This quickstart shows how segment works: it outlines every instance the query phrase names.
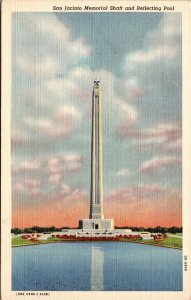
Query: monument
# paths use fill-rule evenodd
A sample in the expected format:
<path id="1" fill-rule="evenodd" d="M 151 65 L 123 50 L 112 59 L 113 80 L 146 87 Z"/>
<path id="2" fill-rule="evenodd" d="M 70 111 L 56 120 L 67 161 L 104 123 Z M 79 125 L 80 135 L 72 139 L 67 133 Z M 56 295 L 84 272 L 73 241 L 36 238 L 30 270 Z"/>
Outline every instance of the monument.
<path id="1" fill-rule="evenodd" d="M 92 95 L 92 124 L 91 147 L 91 181 L 90 204 L 90 210 L 89 219 L 83 219 L 79 221 L 79 225 L 80 229 L 91 230 L 114 230 L 113 219 L 104 219 L 103 204 L 103 174 L 102 151 L 102 105 L 101 101 L 100 80 L 94 80 Z"/>

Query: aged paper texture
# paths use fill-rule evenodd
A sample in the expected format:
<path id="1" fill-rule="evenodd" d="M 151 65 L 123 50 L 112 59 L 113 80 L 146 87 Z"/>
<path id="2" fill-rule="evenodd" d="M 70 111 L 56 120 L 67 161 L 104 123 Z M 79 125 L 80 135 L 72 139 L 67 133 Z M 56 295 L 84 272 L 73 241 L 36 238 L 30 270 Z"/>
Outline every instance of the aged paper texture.
<path id="1" fill-rule="evenodd" d="M 190 117 L 191 113 L 190 90 L 191 69 L 190 65 L 191 41 L 190 11 L 191 5 L 189 1 L 49 1 L 6 1 L 2 1 L 2 227 L 1 264 L 2 299 L 131 299 L 190 299 L 191 270 L 190 265 L 191 240 L 190 235 Z"/>

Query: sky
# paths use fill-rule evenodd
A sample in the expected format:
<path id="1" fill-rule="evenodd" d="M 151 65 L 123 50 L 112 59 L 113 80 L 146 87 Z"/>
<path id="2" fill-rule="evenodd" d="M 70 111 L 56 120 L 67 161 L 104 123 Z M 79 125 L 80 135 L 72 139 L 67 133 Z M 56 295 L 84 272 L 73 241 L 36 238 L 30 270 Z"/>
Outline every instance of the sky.
<path id="1" fill-rule="evenodd" d="M 12 226 L 22 228 L 35 225 L 40 226 L 78 226 L 78 220 L 89 217 L 91 154 L 91 106 L 93 81 L 100 78 L 102 95 L 103 157 L 104 197 L 104 218 L 113 218 L 116 226 L 143 226 L 147 227 L 164 226 L 182 226 L 181 165 L 182 156 L 181 149 L 182 86 L 181 59 L 182 39 L 180 13 L 14 13 L 12 20 Z"/>

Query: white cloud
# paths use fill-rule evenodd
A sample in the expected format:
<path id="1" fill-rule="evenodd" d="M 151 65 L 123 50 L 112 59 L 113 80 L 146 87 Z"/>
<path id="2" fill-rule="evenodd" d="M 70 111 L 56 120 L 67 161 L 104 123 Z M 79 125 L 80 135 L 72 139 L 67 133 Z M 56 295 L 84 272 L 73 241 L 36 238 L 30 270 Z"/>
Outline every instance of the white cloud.
<path id="1" fill-rule="evenodd" d="M 15 174 L 28 172 L 32 172 L 38 170 L 39 170 L 40 166 L 40 163 L 36 160 L 31 160 L 27 161 L 23 161 L 17 164 L 13 164 L 12 169 L 13 173 Z"/>
<path id="2" fill-rule="evenodd" d="M 138 112 L 136 108 L 132 105 L 131 105 L 120 99 L 116 97 L 115 100 L 115 106 L 117 110 L 119 113 L 119 117 L 120 121 L 118 125 L 118 128 L 127 127 L 125 126 L 129 127 L 129 125 L 131 125 L 137 122 L 138 120 Z"/>
<path id="3" fill-rule="evenodd" d="M 118 135 L 124 139 L 132 137 L 135 144 L 139 145 L 139 136 L 142 140 L 142 147 L 160 147 L 164 144 L 169 150 L 176 149 L 181 146 L 181 135 L 173 138 L 173 132 L 177 130 L 171 123 L 164 125 L 162 120 L 152 128 L 149 124 L 149 112 L 140 110 L 141 105 L 138 101 L 146 95 L 149 89 L 165 94 L 166 86 L 161 80 L 163 68 L 173 67 L 173 76 L 177 76 L 177 67 L 179 55 L 181 49 L 179 25 L 177 19 L 166 14 L 159 25 L 147 34 L 142 48 L 127 55 L 125 67 L 127 72 L 120 78 L 107 70 L 103 69 L 92 70 L 89 66 L 85 65 L 89 59 L 85 60 L 91 53 L 91 48 L 82 37 L 74 38 L 69 28 L 56 18 L 53 14 L 49 15 L 26 14 L 25 18 L 20 15 L 15 27 L 17 31 L 17 44 L 16 55 L 17 71 L 19 80 L 19 89 L 22 99 L 18 95 L 15 102 L 17 106 L 14 113 L 19 115 L 22 107 L 23 122 L 13 124 L 20 133 L 22 125 L 23 134 L 13 136 L 13 144 L 25 146 L 24 137 L 33 142 L 31 149 L 35 150 L 36 143 L 43 151 L 48 142 L 51 147 L 46 149 L 47 154 L 56 149 L 50 149 L 55 143 L 79 133 L 79 137 L 83 135 L 84 141 L 89 141 L 91 137 L 91 132 L 87 133 L 87 121 L 89 126 L 91 121 L 85 119 L 87 111 L 91 111 L 91 97 L 93 80 L 98 77 L 101 81 L 102 99 L 102 107 L 104 122 L 109 128 L 110 134 L 117 128 Z M 46 172 L 45 182 L 61 183 L 60 175 L 81 172 L 85 158 L 80 155 L 72 153 L 65 155 L 54 154 L 48 161 L 43 160 Z M 17 171 L 30 173 L 32 168 L 19 165 Z M 142 122 L 144 113 L 148 115 L 147 128 L 139 129 L 145 124 L 137 122 Z M 120 169 L 117 176 L 128 176 L 128 169 Z M 45 172 L 36 167 L 35 171 L 41 172 L 41 178 Z M 112 144 L 116 147 L 116 142 L 112 136 Z M 62 144 L 59 150 L 66 150 Z M 85 150 L 88 144 L 85 142 L 83 146 Z M 73 151 L 73 146 L 67 151 Z M 18 184 L 17 189 L 22 189 Z M 165 71 L 166 76 L 170 73 Z M 26 154 L 30 156 L 30 151 Z M 148 94 L 148 98 L 152 96 Z"/>
<path id="4" fill-rule="evenodd" d="M 170 46 L 161 46 L 161 45 L 157 47 L 151 47 L 147 50 L 141 50 L 129 55 L 128 60 L 128 61 L 132 66 L 133 68 L 134 64 L 140 63 L 143 64 L 152 63 L 158 60 L 158 62 L 161 58 L 165 58 L 168 57 L 168 59 L 172 59 L 176 57 L 177 51 L 178 50 Z"/>
<path id="5" fill-rule="evenodd" d="M 116 176 L 121 177 L 127 177 L 131 175 L 131 171 L 130 173 L 129 169 L 125 168 L 118 170 L 116 174 Z"/>
<path id="6" fill-rule="evenodd" d="M 12 167 L 12 187 L 13 195 L 16 196 L 16 199 L 34 199 L 34 197 L 40 197 L 42 200 L 44 196 L 50 196 L 54 193 L 59 193 L 62 197 L 69 196 L 69 189 L 66 190 L 66 186 L 70 186 L 71 182 L 75 182 L 75 175 L 79 173 L 83 166 L 84 161 L 82 155 L 78 153 L 72 152 L 67 152 L 64 154 L 52 156 L 47 154 L 43 156 L 39 156 L 37 160 L 30 160 L 30 159 L 20 162 L 14 163 Z M 77 194 L 82 195 L 77 188 L 71 190 L 71 195 L 74 200 Z M 63 180 L 67 183 L 63 184 Z"/>
<path id="7" fill-rule="evenodd" d="M 49 77 L 51 73 L 53 75 L 57 73 L 59 69 L 59 64 L 55 59 L 51 58 L 47 55 L 48 56 L 43 56 L 42 58 L 38 60 L 36 57 L 35 61 L 25 54 L 25 55 L 18 56 L 16 62 L 17 60 L 17 65 L 20 70 L 24 72 L 30 73 L 30 75 L 32 75 L 36 76 L 40 74 L 42 76 L 47 76 Z"/>
<path id="8" fill-rule="evenodd" d="M 147 114 L 147 122 L 151 117 L 150 110 L 159 110 L 158 119 L 161 113 L 162 119 L 165 115 L 162 112 L 161 102 L 166 103 L 166 98 L 168 97 L 167 103 L 172 102 L 172 107 L 180 100 L 181 94 L 181 19 L 179 14 L 164 14 L 157 26 L 149 31 L 145 36 L 142 48 L 136 50 L 126 54 L 125 73 L 124 78 L 119 80 L 117 89 L 118 93 L 118 97 L 122 96 L 124 99 L 126 97 L 124 104 L 119 105 L 122 111 L 125 110 L 125 103 L 126 105 L 127 119 L 121 120 L 116 126 L 116 133 L 122 138 L 127 138 L 130 132 L 139 131 L 139 137 L 142 137 L 143 130 L 137 130 L 136 127 L 140 119 L 144 119 Z M 171 150 L 174 150 L 181 145 L 181 136 L 178 142 L 168 139 L 167 147 Z M 149 136 L 143 140 L 142 146 L 145 147 L 152 142 L 155 145 L 162 137 L 154 137 L 149 143 Z M 139 112 L 135 105 L 128 105 L 131 100 L 136 100 L 135 104 L 139 104 L 140 111 Z M 152 127 L 150 133 L 150 137 L 152 134 Z M 150 101 L 153 97 L 153 102 Z M 159 131 L 163 129 L 158 128 Z M 155 138 L 156 143 L 153 142 Z M 164 143 L 166 141 L 164 137 Z M 159 103 L 157 107 L 157 102 Z"/>
<path id="9" fill-rule="evenodd" d="M 60 194 L 64 196 L 68 196 L 72 191 L 72 189 L 69 185 L 63 184 L 62 183 L 60 190 Z"/>
<path id="10" fill-rule="evenodd" d="M 23 192 L 24 191 L 24 187 L 23 183 L 19 182 L 17 182 L 13 184 L 13 191 L 17 193 Z"/>
<path id="11" fill-rule="evenodd" d="M 160 63 L 162 58 L 167 64 L 171 64 L 180 52 L 181 50 L 180 38 L 181 34 L 181 22 L 180 18 L 175 15 L 177 14 L 165 14 L 158 26 L 158 27 L 150 31 L 147 35 L 145 39 L 143 48 L 135 51 L 127 55 L 126 60 L 127 58 L 127 68 L 135 69 L 139 66 L 140 67 L 144 65 L 156 63 Z"/>
<path id="12" fill-rule="evenodd" d="M 26 14 L 22 16 L 19 13 L 19 17 L 15 21 L 16 23 L 15 30 L 19 30 L 18 36 L 19 46 L 17 49 L 17 58 L 16 62 L 19 69 L 31 76 L 41 76 L 50 78 L 57 73 L 61 72 L 65 72 L 67 67 L 71 62 L 78 61 L 81 57 L 85 57 L 89 55 L 91 51 L 90 47 L 86 45 L 82 38 L 75 39 L 71 39 L 71 34 L 69 28 L 64 25 L 57 17 L 52 14 L 51 15 L 33 14 L 27 14 L 27 25 L 26 22 Z"/>
<path id="13" fill-rule="evenodd" d="M 144 184 L 130 186 L 128 187 L 113 191 L 108 194 L 107 199 L 110 200 L 114 199 L 117 202 L 115 203 L 120 202 L 124 200 L 128 201 L 131 200 L 137 200 L 145 197 L 152 198 L 153 198 L 166 191 L 168 190 L 157 183 L 147 184 L 142 183 Z M 136 202 L 137 201 L 134 201 L 134 205 Z"/>
<path id="14" fill-rule="evenodd" d="M 51 176 L 60 174 L 64 175 L 70 173 L 75 173 L 79 172 L 82 168 L 84 160 L 82 155 L 78 153 L 73 153 L 69 152 L 62 155 L 60 155 L 53 157 L 49 157 L 46 161 L 45 165 L 47 165 L 47 168 L 46 168 L 48 175 L 50 172 Z M 58 177 L 57 175 L 56 179 Z"/>
<path id="15" fill-rule="evenodd" d="M 32 179 L 26 179 L 24 182 L 25 186 L 28 188 L 34 189 L 32 188 L 38 188 L 41 184 L 42 183 L 38 180 L 34 178 L 30 178 Z"/>
<path id="16" fill-rule="evenodd" d="M 48 166 L 48 172 L 53 173 L 58 173 L 60 170 L 60 159 L 56 157 L 55 159 L 54 157 L 47 160 L 49 161 L 47 162 Z"/>
<path id="17" fill-rule="evenodd" d="M 50 174 L 48 181 L 50 183 L 54 185 L 58 185 L 60 183 L 62 176 L 63 175 L 59 173 L 55 173 L 51 175 Z"/>
<path id="18" fill-rule="evenodd" d="M 54 113 L 53 117 L 53 121 L 56 123 L 67 123 L 65 124 L 70 125 L 75 121 L 81 119 L 81 113 L 75 106 L 69 105 L 63 105 Z"/>
<path id="19" fill-rule="evenodd" d="M 138 113 L 136 108 L 128 104 L 125 99 L 118 97 L 117 92 L 114 87 L 116 79 L 113 73 L 103 69 L 92 70 L 87 66 L 78 64 L 82 58 L 87 58 L 91 52 L 91 48 L 85 41 L 82 36 L 78 38 L 72 38 L 70 29 L 54 15 L 45 15 L 27 14 L 27 24 L 26 21 L 26 15 L 20 16 L 15 20 L 16 24 L 16 39 L 16 59 L 17 69 L 20 71 L 19 76 L 22 78 L 29 78 L 29 83 L 23 88 L 17 96 L 18 104 L 22 96 L 33 110 L 23 112 L 24 120 L 23 126 L 24 134 L 30 138 L 35 138 L 34 130 L 38 131 L 39 138 L 47 138 L 57 140 L 70 137 L 74 132 L 83 116 L 87 116 L 86 112 L 90 110 L 91 104 L 91 97 L 93 80 L 98 76 L 101 81 L 103 98 L 102 103 L 104 113 L 111 117 L 115 115 L 116 109 L 120 120 L 131 124 L 136 122 L 138 118 Z M 136 89 L 136 79 L 130 81 L 133 90 Z M 83 100 L 83 106 L 79 102 Z M 44 79 L 39 80 L 39 76 Z M 28 92 L 24 94 L 26 88 Z M 33 129 L 32 134 L 29 129 Z"/>
<path id="20" fill-rule="evenodd" d="M 174 156 L 163 156 L 161 157 L 154 157 L 149 160 L 144 162 L 141 166 L 140 168 L 140 172 L 151 172 L 163 169 L 169 166 L 173 166 L 173 165 L 177 166 L 177 165 L 181 164 L 181 158 Z"/>
<path id="21" fill-rule="evenodd" d="M 59 139 L 71 136 L 73 134 L 77 124 L 80 121 L 81 117 L 81 112 L 75 107 L 71 105 L 64 105 L 60 107 L 59 107 L 57 111 L 54 112 L 52 116 L 47 119 L 33 118 L 31 117 L 25 118 L 25 123 L 31 128 L 33 128 L 37 130 L 42 134 L 51 138 Z"/>
<path id="22" fill-rule="evenodd" d="M 168 122 L 170 123 L 160 123 L 157 125 L 152 127 L 141 129 L 142 128 L 132 127 L 128 126 L 127 124 L 120 127 L 118 127 L 118 131 L 117 131 L 119 136 L 124 139 L 132 139 L 133 145 L 134 146 L 140 148 L 140 146 L 142 150 L 146 149 L 155 149 L 167 151 L 177 151 L 181 150 L 182 146 L 181 144 L 182 130 L 181 125 L 178 121 L 178 123 L 172 123 Z"/>
<path id="23" fill-rule="evenodd" d="M 70 153 L 65 155 L 64 155 L 60 158 L 63 160 L 65 167 L 66 168 L 64 168 L 66 172 L 72 173 L 79 172 L 81 170 L 83 163 L 83 159 L 82 155 Z"/>

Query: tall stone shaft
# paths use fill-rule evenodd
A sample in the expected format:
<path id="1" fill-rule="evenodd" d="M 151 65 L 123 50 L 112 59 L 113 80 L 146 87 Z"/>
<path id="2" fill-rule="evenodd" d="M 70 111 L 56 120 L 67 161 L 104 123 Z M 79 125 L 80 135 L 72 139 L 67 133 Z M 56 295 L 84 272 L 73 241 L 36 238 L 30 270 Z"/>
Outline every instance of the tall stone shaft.
<path id="1" fill-rule="evenodd" d="M 79 220 L 79 228 L 86 231 L 86 234 L 91 233 L 91 234 L 98 230 L 98 231 L 102 231 L 106 232 L 114 229 L 114 224 L 113 219 L 104 219 L 103 206 L 103 180 L 102 149 L 102 122 L 101 101 L 100 80 L 94 80 L 93 90 L 92 95 L 92 124 L 91 147 L 91 185 L 90 210 L 89 219 L 85 219 Z"/>
<path id="2" fill-rule="evenodd" d="M 99 80 L 95 80 L 94 82 L 92 96 L 92 137 L 91 146 L 91 191 L 90 214 L 90 219 L 104 219 L 103 208 L 103 182 L 102 149 L 102 121 L 101 98 L 101 93 L 100 89 Z"/>

